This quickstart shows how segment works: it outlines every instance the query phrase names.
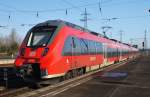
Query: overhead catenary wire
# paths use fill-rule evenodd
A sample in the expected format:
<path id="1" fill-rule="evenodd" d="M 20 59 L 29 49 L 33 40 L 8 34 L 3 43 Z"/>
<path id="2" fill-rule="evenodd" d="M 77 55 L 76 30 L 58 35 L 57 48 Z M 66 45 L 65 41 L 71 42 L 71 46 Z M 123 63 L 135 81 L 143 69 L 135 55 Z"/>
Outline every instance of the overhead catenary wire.
<path id="1" fill-rule="evenodd" d="M 7 9 L 0 9 L 0 11 L 5 12 L 11 12 L 26 13 L 38 13 L 36 12 L 42 13 L 46 12 L 59 11 L 63 11 L 67 9 L 67 10 L 76 9 L 80 10 L 81 11 L 80 7 L 81 8 L 85 7 L 83 8 L 87 7 L 86 8 L 91 6 L 95 6 L 99 4 L 99 2 L 84 4 L 85 5 L 80 5 L 76 6 L 69 2 L 65 0 L 64 2 L 65 2 L 71 5 L 71 7 L 63 8 L 50 9 L 38 10 L 28 10 L 18 9 L 12 6 L 5 5 L 1 3 L 0 2 L 0 6 L 3 6 L 10 9 L 5 10 Z M 107 1 L 107 2 L 105 1 L 101 1 L 102 4 L 103 2 L 103 8 L 104 7 L 116 5 L 121 5 L 119 4 L 123 5 L 128 3 L 130 4 L 132 3 L 128 1 L 129 2 L 121 2 L 113 4 L 108 5 L 104 5 L 105 4 L 109 3 L 108 2 L 109 1 L 109 2 L 113 0 L 108 0 Z M 132 1 L 133 3 L 136 3 L 134 2 L 133 1 L 137 1 L 135 0 Z"/>
<path id="2" fill-rule="evenodd" d="M 121 17 L 109 18 L 100 18 L 98 19 L 97 17 L 97 20 L 102 20 L 111 22 L 109 21 L 113 20 L 123 20 L 132 19 L 132 20 L 140 18 L 149 18 L 149 16 L 147 15 L 142 15 L 140 16 L 133 16 Z"/>
<path id="3" fill-rule="evenodd" d="M 109 3 L 113 0 L 100 0 L 99 2 L 89 3 L 81 5 L 76 6 L 73 4 L 65 0 L 62 1 L 68 4 L 72 6 L 71 7 L 63 8 L 50 9 L 38 10 L 27 10 L 19 9 L 15 7 L 1 3 L 0 2 L 0 6 L 2 6 L 7 8 L 9 9 L 0 9 L 0 12 L 9 13 L 10 13 L 12 14 L 8 16 L 10 20 L 11 15 L 18 13 L 29 14 L 35 14 L 36 17 L 39 18 L 39 14 L 53 12 L 60 12 L 64 11 L 67 16 L 68 14 L 68 10 L 72 10 L 76 9 L 77 10 L 82 11 L 81 9 L 82 7 L 87 8 L 88 6 L 88 8 L 93 6 L 97 6 L 97 5 L 99 6 L 99 10 L 102 16 L 102 3 L 104 8 L 105 7 L 109 6 L 109 7 L 114 5 L 131 4 L 131 2 L 133 3 L 135 2 L 132 2 L 136 0 L 133 0 L 129 2 L 130 1 L 124 2 L 120 2 L 112 4 Z M 106 5 L 107 4 L 109 5 Z"/>
<path id="4" fill-rule="evenodd" d="M 71 8 L 76 8 L 77 10 L 82 11 L 82 10 L 73 4 L 66 0 L 63 0 L 64 3 L 65 1 L 65 3 L 70 5 L 71 6 L 73 7 Z M 68 8 L 66 8 L 65 13 L 67 16 L 68 14 Z"/>
<path id="5" fill-rule="evenodd" d="M 1 7 L 0 12 L 4 12 L 8 13 L 8 19 L 12 19 L 12 16 L 13 14 L 18 12 L 19 13 L 26 13 L 24 14 L 29 13 L 29 14 L 31 13 L 33 14 L 34 13 L 36 17 L 39 17 L 41 13 L 47 12 L 51 12 L 56 11 L 54 12 L 59 11 L 64 11 L 67 16 L 69 12 L 67 11 L 70 10 L 74 9 L 82 11 L 81 10 L 81 8 L 84 7 L 84 8 L 92 6 L 98 6 L 101 1 L 101 3 L 99 7 L 99 11 L 102 12 L 102 7 L 106 7 L 109 5 L 110 6 L 121 4 L 128 4 L 132 3 L 128 1 L 124 2 L 120 2 L 114 3 L 112 5 L 111 1 L 113 0 L 99 0 L 98 2 L 94 2 L 81 5 L 75 6 L 77 5 L 72 4 L 72 3 L 67 1 L 67 0 L 65 0 L 67 4 L 68 4 L 72 7 L 62 8 L 51 9 L 39 10 L 25 10 L 19 9 L 15 7 L 11 6 L 1 3 L 0 2 L 0 6 L 2 6 L 7 8 L 9 9 L 2 9 Z M 128 17 L 119 17 L 119 20 L 132 19 L 142 18 L 149 17 L 147 16 L 130 16 Z M 131 0 L 132 2 L 137 0 Z M 99 20 L 101 20 L 101 18 L 96 19 Z M 103 3 L 103 6 L 102 5 Z"/>
<path id="6" fill-rule="evenodd" d="M 70 7 L 71 5 L 73 9 L 74 8 L 80 11 L 83 11 L 80 9 L 81 8 L 73 4 L 66 0 L 63 0 L 64 3 L 65 1 L 65 3 L 70 5 Z M 68 9 L 68 8 L 67 7 L 67 9 Z"/>
<path id="7" fill-rule="evenodd" d="M 146 15 L 145 16 L 143 15 L 143 16 L 128 16 L 128 17 L 120 17 L 117 20 L 126 20 L 126 19 L 130 19 L 133 20 L 138 18 L 146 18 L 146 17 L 149 18 L 149 16 L 147 16 Z M 23 27 L 23 26 L 34 26 L 35 24 L 31 24 L 30 23 L 28 24 L 27 22 L 26 24 L 18 24 L 18 25 L 0 25 L 0 28 L 3 28 L 4 27 L 6 28 L 6 27 L 11 27 L 11 26 L 20 26 Z M 97 19 L 96 18 L 92 20 L 102 20 L 98 18 Z M 10 17 L 11 18 L 11 17 Z M 103 20 L 103 19 L 102 19 Z"/>
<path id="8" fill-rule="evenodd" d="M 129 2 L 122 2 L 111 4 L 109 3 L 113 0 L 99 0 L 99 2 L 89 3 L 81 5 L 79 5 L 77 6 L 66 0 L 63 0 L 64 3 L 65 1 L 65 3 L 70 5 L 72 7 L 62 8 L 51 9 L 37 10 L 27 10 L 19 9 L 15 7 L 1 3 L 0 2 L 0 6 L 2 6 L 6 8 L 9 8 L 7 9 L 0 9 L 0 12 L 9 13 L 11 13 L 11 14 L 9 14 L 8 19 L 9 21 L 11 17 L 12 19 L 12 16 L 11 15 L 18 13 L 29 14 L 33 14 L 31 15 L 35 14 L 36 17 L 39 18 L 39 15 L 43 13 L 56 12 L 60 12 L 64 11 L 67 16 L 68 14 L 68 10 L 72 10 L 76 9 L 77 10 L 82 11 L 81 9 L 82 7 L 87 8 L 88 6 L 88 8 L 93 6 L 97 6 L 97 5 L 99 6 L 99 10 L 102 17 L 102 5 L 103 3 L 103 7 L 111 6 L 121 4 L 127 4 L 131 2 L 127 1 Z M 132 0 L 132 2 L 134 1 L 136 0 Z M 110 5 L 105 5 L 108 4 Z"/>

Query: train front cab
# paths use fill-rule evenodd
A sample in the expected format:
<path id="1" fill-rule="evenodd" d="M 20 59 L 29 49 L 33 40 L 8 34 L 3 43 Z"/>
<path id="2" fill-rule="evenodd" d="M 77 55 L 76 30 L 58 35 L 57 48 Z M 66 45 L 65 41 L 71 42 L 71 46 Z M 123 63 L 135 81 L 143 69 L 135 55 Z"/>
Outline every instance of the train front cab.
<path id="1" fill-rule="evenodd" d="M 15 61 L 16 71 L 17 75 L 23 77 L 34 77 L 38 79 L 42 79 L 41 78 L 48 75 L 48 68 L 47 70 L 48 65 L 52 60 L 52 58 L 47 58 L 50 57 L 51 57 L 51 53 L 52 53 L 51 49 L 53 48 L 53 44 L 51 47 L 50 45 L 53 39 L 56 35 L 57 34 L 59 29 L 61 29 L 56 25 L 49 25 L 45 23 L 43 24 L 41 24 L 34 27 L 28 32 L 20 48 L 18 57 L 17 57 Z"/>

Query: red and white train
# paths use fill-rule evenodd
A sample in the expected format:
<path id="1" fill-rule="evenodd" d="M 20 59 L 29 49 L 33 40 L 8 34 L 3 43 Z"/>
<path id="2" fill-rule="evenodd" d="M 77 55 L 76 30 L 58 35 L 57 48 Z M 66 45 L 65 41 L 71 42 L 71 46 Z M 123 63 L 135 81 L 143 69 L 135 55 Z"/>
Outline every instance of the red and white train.
<path id="1" fill-rule="evenodd" d="M 126 60 L 130 58 L 135 57 L 138 51 L 138 49 L 126 44 L 107 38 L 95 32 L 90 31 L 74 24 L 60 20 L 51 20 L 36 25 L 28 32 L 20 48 L 18 57 L 16 58 L 15 63 L 15 64 L 18 74 L 24 77 L 32 77 L 42 79 L 55 78 L 62 77 L 67 79 L 68 78 L 78 75 L 107 66 L 120 61 Z"/>

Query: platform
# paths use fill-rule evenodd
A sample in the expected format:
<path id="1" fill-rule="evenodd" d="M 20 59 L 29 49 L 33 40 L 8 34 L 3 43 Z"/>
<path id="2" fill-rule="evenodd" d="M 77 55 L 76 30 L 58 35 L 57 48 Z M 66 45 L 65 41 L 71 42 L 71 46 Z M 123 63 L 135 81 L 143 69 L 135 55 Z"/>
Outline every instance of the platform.
<path id="1" fill-rule="evenodd" d="M 15 59 L 0 59 L 0 64 L 7 64 L 12 63 L 10 64 L 14 63 Z"/>
<path id="2" fill-rule="evenodd" d="M 103 74 L 99 73 L 93 75 L 93 79 L 88 81 L 87 82 L 72 88 L 62 92 L 52 97 L 150 97 L 150 56 L 144 56 L 134 61 L 129 64 L 122 66 L 114 70 L 107 72 Z"/>

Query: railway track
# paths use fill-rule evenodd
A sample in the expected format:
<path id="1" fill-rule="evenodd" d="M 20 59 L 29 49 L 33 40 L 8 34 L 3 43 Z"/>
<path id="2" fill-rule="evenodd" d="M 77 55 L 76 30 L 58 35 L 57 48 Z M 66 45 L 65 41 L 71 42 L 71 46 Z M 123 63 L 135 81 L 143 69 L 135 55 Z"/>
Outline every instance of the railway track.
<path id="1" fill-rule="evenodd" d="M 110 71 L 123 65 L 127 64 L 127 63 L 132 61 L 131 59 L 130 61 L 126 61 L 119 63 L 114 64 L 113 66 L 109 66 L 101 69 L 100 70 L 96 70 L 92 72 L 87 73 L 83 75 L 77 77 L 64 81 L 60 82 L 56 84 L 52 85 L 42 88 L 36 90 L 32 92 L 28 92 L 21 95 L 16 96 L 19 97 L 46 97 L 53 96 L 57 94 L 67 90 L 71 88 L 79 85 L 88 81 L 92 79 L 92 75 L 98 72 L 101 72 L 101 74 L 106 73 L 104 72 Z"/>
<path id="2" fill-rule="evenodd" d="M 90 72 L 85 74 L 71 79 L 60 82 L 56 84 L 50 85 L 45 86 L 38 89 L 35 89 L 28 87 L 25 85 L 19 88 L 13 89 L 2 91 L 1 92 L 0 97 L 17 97 L 15 96 L 20 97 L 31 97 L 29 96 L 37 97 L 42 95 L 43 97 L 49 95 L 55 95 L 60 92 L 62 92 L 72 87 L 74 87 L 83 83 L 93 78 L 91 77 L 93 76 L 90 76 L 98 72 L 101 72 L 102 75 L 103 73 L 119 67 L 123 65 L 128 63 L 129 62 L 133 60 L 128 60 L 130 61 L 125 61 L 118 63 L 117 63 L 112 66 L 113 65 L 104 68 L 98 69 L 100 70 L 96 70 L 92 72 Z M 48 90 L 50 93 L 46 95 L 44 95 Z"/>
<path id="3" fill-rule="evenodd" d="M 24 81 L 16 77 L 10 77 L 12 78 L 8 77 L 7 80 L 2 80 L 1 78 L 0 83 L 0 87 L 2 87 L 4 88 L 0 90 L 0 97 L 14 97 L 14 95 L 23 93 L 28 90 L 29 90 L 26 83 L 24 83 Z"/>
<path id="4" fill-rule="evenodd" d="M 1 90 L 1 92 L 0 97 L 14 97 L 18 95 L 19 94 L 20 94 L 34 90 L 27 87 L 23 87 L 18 89 L 12 90 L 2 91 L 4 92 L 3 94 Z"/>
<path id="5" fill-rule="evenodd" d="M 14 67 L 14 64 L 13 63 L 9 64 L 0 64 L 0 68 L 5 68 L 12 67 L 10 68 Z"/>
<path id="6" fill-rule="evenodd" d="M 25 88 L 26 85 L 25 84 L 22 79 L 21 79 L 17 77 L 16 76 L 14 68 L 14 64 L 0 64 L 0 89 L 1 87 L 0 92 L 0 97 L 12 97 L 12 95 L 16 95 L 15 94 L 20 92 L 21 91 L 25 91 L 23 90 L 27 89 L 27 87 Z"/>

